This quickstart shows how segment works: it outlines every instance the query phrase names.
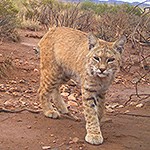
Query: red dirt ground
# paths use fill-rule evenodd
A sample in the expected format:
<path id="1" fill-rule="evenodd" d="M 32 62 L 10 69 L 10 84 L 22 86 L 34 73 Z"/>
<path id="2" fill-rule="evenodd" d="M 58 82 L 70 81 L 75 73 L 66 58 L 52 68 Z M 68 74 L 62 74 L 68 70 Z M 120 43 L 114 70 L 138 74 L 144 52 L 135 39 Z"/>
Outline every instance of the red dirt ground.
<path id="1" fill-rule="evenodd" d="M 106 101 L 106 111 L 101 126 L 104 138 L 104 143 L 98 146 L 94 146 L 89 144 L 84 141 L 85 131 L 85 121 L 82 112 L 82 105 L 80 91 L 76 86 L 67 86 L 67 93 L 76 93 L 74 103 L 69 103 L 70 105 L 69 110 L 81 119 L 79 122 L 65 117 L 57 120 L 44 117 L 43 113 L 32 113 L 27 111 L 23 111 L 18 113 L 7 113 L 0 110 L 0 150 L 40 150 L 44 149 L 59 150 L 150 150 L 150 99 L 140 100 L 135 97 L 125 105 L 124 105 L 131 94 L 135 93 L 135 88 L 129 81 L 133 77 L 129 75 L 121 72 L 109 90 Z M 21 42 L 19 43 L 3 42 L 0 46 L 0 57 L 11 56 L 13 65 L 7 72 L 7 77 L 0 78 L 0 107 L 4 106 L 7 108 L 13 108 L 17 109 L 23 106 L 28 108 L 35 109 L 41 108 L 39 104 L 37 90 L 39 86 L 39 56 L 35 54 L 33 48 L 38 42 L 40 39 L 26 36 L 32 36 L 37 35 L 40 37 L 43 33 L 24 31 L 20 31 L 21 37 Z M 139 93 L 148 93 L 150 89 L 148 84 L 144 83 L 139 88 Z M 67 96 L 65 98 L 66 102 L 68 102 Z"/>

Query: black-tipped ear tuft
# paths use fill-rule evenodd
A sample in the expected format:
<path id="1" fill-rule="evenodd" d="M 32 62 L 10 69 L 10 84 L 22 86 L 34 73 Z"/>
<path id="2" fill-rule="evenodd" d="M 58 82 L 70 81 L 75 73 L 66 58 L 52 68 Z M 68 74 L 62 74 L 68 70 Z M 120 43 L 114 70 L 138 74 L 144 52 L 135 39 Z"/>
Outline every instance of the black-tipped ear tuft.
<path id="1" fill-rule="evenodd" d="M 88 33 L 89 46 L 89 50 L 90 50 L 95 47 L 95 46 L 97 43 L 97 39 L 92 33 Z"/>
<path id="2" fill-rule="evenodd" d="M 116 51 L 119 51 L 117 52 L 122 53 L 124 48 L 124 45 L 127 41 L 126 36 L 123 35 L 121 36 L 120 37 L 116 42 L 115 41 L 113 46 L 115 50 L 116 48 Z"/>

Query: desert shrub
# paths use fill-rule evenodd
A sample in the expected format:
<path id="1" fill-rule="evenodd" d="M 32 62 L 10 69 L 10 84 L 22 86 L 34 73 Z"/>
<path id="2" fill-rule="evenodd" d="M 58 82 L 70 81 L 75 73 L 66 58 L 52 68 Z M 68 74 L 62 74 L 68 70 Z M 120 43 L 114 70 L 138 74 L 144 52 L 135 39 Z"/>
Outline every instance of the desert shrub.
<path id="1" fill-rule="evenodd" d="M 30 19 L 26 19 L 24 18 L 21 22 L 20 28 L 25 29 L 27 29 L 33 31 L 39 31 L 41 29 L 40 26 L 40 22 L 38 20 Z"/>
<path id="2" fill-rule="evenodd" d="M 48 28 L 54 26 L 58 27 L 59 26 L 63 26 L 68 27 L 75 28 L 79 30 L 86 31 L 90 30 L 92 28 L 92 24 L 94 19 L 94 16 L 93 12 L 89 11 L 82 11 L 80 8 L 80 4 L 64 3 L 56 1 L 47 0 L 40 2 L 40 12 L 42 12 L 43 13 L 39 13 L 39 21 L 47 27 L 45 28 Z"/>
<path id="3" fill-rule="evenodd" d="M 0 37 L 8 38 L 13 40 L 16 41 L 18 40 L 18 36 L 16 30 L 16 26 L 17 28 L 19 21 L 18 23 L 17 16 L 18 12 L 16 8 L 14 6 L 10 0 L 1 0 L 0 5 L 0 20 L 1 18 L 0 23 Z"/>
<path id="4" fill-rule="evenodd" d="M 101 3 L 99 4 L 94 3 L 90 1 L 84 1 L 86 2 L 82 2 L 80 7 L 81 7 L 82 10 L 91 10 L 98 15 L 100 15 L 108 13 L 117 13 L 121 10 L 124 10 L 124 12 L 129 13 L 133 12 L 132 13 L 132 14 L 139 15 L 141 15 L 141 9 L 139 7 L 133 8 L 135 7 L 128 4 L 116 5 L 117 4 L 112 5 L 104 3 L 102 5 Z"/>
<path id="5" fill-rule="evenodd" d="M 99 14 L 97 15 L 103 14 L 107 12 L 113 12 L 117 11 L 118 7 L 118 5 L 112 6 L 114 5 L 110 5 L 103 3 L 105 4 L 98 4 L 88 1 L 84 1 L 86 2 L 82 2 L 81 5 L 81 9 L 84 10 L 90 10 L 91 12 L 91 10 L 95 12 L 93 13 Z"/>
<path id="6" fill-rule="evenodd" d="M 128 36 L 132 33 L 135 27 L 138 23 L 140 19 L 140 17 L 136 15 L 133 14 L 131 15 L 127 13 L 123 10 L 119 10 L 118 12 L 114 13 L 106 13 L 100 16 L 100 19 L 98 21 L 97 26 L 96 30 L 97 28 L 98 37 L 99 37 L 105 40 L 110 41 L 114 40 L 116 38 L 121 34 L 126 34 Z"/>

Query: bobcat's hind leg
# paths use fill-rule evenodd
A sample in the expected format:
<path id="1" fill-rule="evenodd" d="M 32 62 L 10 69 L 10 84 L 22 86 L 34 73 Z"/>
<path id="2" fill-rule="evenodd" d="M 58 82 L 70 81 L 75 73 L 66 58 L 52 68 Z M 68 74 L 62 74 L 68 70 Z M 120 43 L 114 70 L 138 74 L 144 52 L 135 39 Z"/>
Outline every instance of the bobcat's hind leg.
<path id="1" fill-rule="evenodd" d="M 39 92 L 39 96 L 40 100 L 44 115 L 47 117 L 54 118 L 59 118 L 60 116 L 60 115 L 57 109 L 53 107 L 52 103 L 49 98 L 52 98 L 53 92 L 56 87 L 56 82 L 57 80 L 47 75 L 48 76 L 42 76 L 43 71 L 41 74 L 41 78 Z"/>
<path id="2" fill-rule="evenodd" d="M 54 88 L 53 95 L 53 101 L 58 109 L 62 114 L 68 114 L 68 109 L 66 104 L 61 96 L 59 92 L 59 90 L 57 87 L 55 90 Z"/>

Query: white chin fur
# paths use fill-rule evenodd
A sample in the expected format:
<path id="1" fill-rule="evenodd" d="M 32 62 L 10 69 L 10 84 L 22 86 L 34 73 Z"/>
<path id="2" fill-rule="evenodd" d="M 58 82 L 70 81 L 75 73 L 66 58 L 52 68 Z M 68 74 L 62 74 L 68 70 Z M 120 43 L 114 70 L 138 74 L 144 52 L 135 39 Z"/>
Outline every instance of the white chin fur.
<path id="1" fill-rule="evenodd" d="M 102 78 L 109 76 L 105 74 L 100 73 L 102 74 L 99 73 L 96 75 Z"/>

